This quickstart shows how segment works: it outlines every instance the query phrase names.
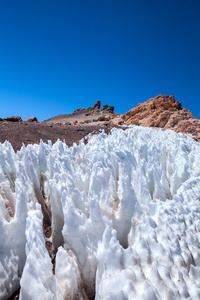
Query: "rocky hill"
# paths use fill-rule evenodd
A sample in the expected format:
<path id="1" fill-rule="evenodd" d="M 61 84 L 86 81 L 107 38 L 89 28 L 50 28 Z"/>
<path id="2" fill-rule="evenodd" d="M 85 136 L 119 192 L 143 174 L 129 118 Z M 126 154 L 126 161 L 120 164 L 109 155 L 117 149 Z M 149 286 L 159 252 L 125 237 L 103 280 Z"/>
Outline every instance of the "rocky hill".
<path id="1" fill-rule="evenodd" d="M 86 124 L 105 121 L 109 121 L 114 118 L 118 116 L 120 114 L 115 113 L 114 110 L 114 106 L 108 106 L 106 103 L 101 109 L 101 100 L 99 100 L 95 103 L 93 107 L 83 108 L 79 108 L 75 110 L 72 114 L 67 114 L 59 115 L 49 119 L 45 120 L 44 123 L 51 124 L 56 124 L 56 123 L 72 125 L 77 124 L 77 125 L 82 124 Z"/>
<path id="2" fill-rule="evenodd" d="M 192 113 L 188 110 L 182 107 L 181 103 L 176 101 L 173 96 L 158 95 L 157 97 L 151 98 L 147 101 L 143 103 L 140 103 L 125 114 L 119 117 L 124 120 L 125 124 L 133 124 L 148 127 L 167 129 L 171 129 L 177 132 L 188 133 L 193 135 L 196 139 L 196 140 L 200 141 L 200 120 L 194 117 Z"/>

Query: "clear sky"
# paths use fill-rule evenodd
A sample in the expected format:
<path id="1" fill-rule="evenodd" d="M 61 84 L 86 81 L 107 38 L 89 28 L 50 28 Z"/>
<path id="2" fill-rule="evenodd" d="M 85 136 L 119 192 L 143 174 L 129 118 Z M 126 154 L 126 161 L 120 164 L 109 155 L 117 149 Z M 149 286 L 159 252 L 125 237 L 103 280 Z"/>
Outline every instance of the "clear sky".
<path id="1" fill-rule="evenodd" d="M 138 104 L 160 94 L 174 95 L 176 100 L 182 102 L 182 106 L 192 111 L 195 117 L 200 118 L 200 4 L 200 0 L 69 0 L 16 0 L 0 0 L 0 117 L 19 115 L 25 120 L 29 117 L 34 115 L 41 121 L 59 114 L 71 113 L 76 109 L 91 106 L 100 99 L 103 104 L 114 105 L 116 113 L 124 113 Z"/>

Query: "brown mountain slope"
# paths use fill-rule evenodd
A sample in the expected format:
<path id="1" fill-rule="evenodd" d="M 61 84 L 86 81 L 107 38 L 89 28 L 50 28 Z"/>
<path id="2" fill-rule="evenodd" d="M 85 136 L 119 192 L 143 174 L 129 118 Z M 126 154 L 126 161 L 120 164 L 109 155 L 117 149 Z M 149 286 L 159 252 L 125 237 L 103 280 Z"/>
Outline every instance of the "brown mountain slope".
<path id="1" fill-rule="evenodd" d="M 114 112 L 114 106 L 108 106 L 106 103 L 101 109 L 101 100 L 99 100 L 95 103 L 93 107 L 84 108 L 80 108 L 76 110 L 71 114 L 67 114 L 59 115 L 49 119 L 45 120 L 44 123 L 49 124 L 54 124 L 58 123 L 63 124 L 67 124 L 69 125 L 74 123 L 83 124 L 91 124 L 95 125 L 95 122 L 108 121 L 118 116 L 118 114 Z"/>
<path id="2" fill-rule="evenodd" d="M 77 143 L 83 138 L 90 133 L 94 134 L 99 132 L 99 130 L 104 130 L 107 134 L 115 125 L 109 122 L 112 118 L 115 118 L 118 114 L 114 112 L 114 107 L 112 106 L 104 105 L 100 110 L 101 102 L 100 100 L 92 106 L 86 109 L 78 109 L 74 112 L 72 114 L 56 116 L 43 122 L 37 122 L 37 118 L 34 117 L 30 118 L 25 122 L 18 116 L 10 117 L 3 119 L 0 118 L 0 144 L 7 140 L 11 143 L 15 151 L 20 149 L 23 142 L 25 145 L 39 143 L 41 138 L 46 143 L 49 139 L 53 143 L 57 141 L 57 139 L 64 140 L 68 146 L 72 146 L 74 142 Z"/>
<path id="3" fill-rule="evenodd" d="M 171 129 L 177 132 L 187 133 L 191 134 L 200 142 L 200 120 L 195 118 L 192 113 L 188 110 L 182 107 L 180 102 L 175 101 L 174 97 L 170 96 L 158 95 L 157 97 L 151 98 L 147 101 L 143 103 L 139 103 L 136 107 L 127 112 L 126 114 L 121 116 L 126 124 L 133 124 L 148 127 L 167 129 Z"/>
<path id="4" fill-rule="evenodd" d="M 11 143 L 15 151 L 20 150 L 23 142 L 26 146 L 29 144 L 39 144 L 41 139 L 45 142 L 51 140 L 54 144 L 59 138 L 62 142 L 64 139 L 68 146 L 72 146 L 74 142 L 77 143 L 83 138 L 90 133 L 98 133 L 100 129 L 105 131 L 107 134 L 115 125 L 104 122 L 97 122 L 93 124 L 68 125 L 62 124 L 54 125 L 56 124 L 47 124 L 36 122 L 31 123 L 25 122 L 18 122 L 2 121 L 0 124 L 0 144 L 7 140 Z"/>

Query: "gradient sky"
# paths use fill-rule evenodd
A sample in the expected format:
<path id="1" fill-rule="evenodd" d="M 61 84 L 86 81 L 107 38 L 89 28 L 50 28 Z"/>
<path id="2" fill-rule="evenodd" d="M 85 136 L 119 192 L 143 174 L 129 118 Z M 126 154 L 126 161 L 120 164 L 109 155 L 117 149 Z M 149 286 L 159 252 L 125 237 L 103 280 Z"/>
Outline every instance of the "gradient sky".
<path id="1" fill-rule="evenodd" d="M 25 120 L 29 117 L 34 115 L 41 121 L 59 114 L 71 113 L 76 109 L 91 106 L 100 99 L 103 104 L 114 105 L 116 113 L 124 113 L 138 104 L 160 94 L 174 95 L 176 100 L 182 102 L 182 106 L 192 111 L 195 117 L 200 118 L 200 99 L 199 95 L 200 81 L 200 0 L 188 0 L 113 0 L 65 0 L 49 1 L 41 0 L 0 0 L 0 117 L 4 118 L 13 115 L 19 115 Z"/>

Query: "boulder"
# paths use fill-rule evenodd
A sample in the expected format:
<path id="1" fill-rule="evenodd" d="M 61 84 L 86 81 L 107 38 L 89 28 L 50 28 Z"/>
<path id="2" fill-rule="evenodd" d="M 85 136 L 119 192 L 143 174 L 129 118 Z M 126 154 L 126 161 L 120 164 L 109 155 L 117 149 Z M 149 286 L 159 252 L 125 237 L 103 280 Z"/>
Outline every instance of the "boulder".
<path id="1" fill-rule="evenodd" d="M 13 122 L 18 122 L 22 121 L 21 117 L 19 116 L 11 116 L 13 117 L 8 117 L 2 120 Z"/>
<path id="2" fill-rule="evenodd" d="M 119 115 L 109 121 L 109 123 L 113 124 L 114 125 L 120 125 L 124 124 L 124 120 L 122 119 L 122 115 Z"/>
<path id="3" fill-rule="evenodd" d="M 110 113 L 114 112 L 114 106 L 108 106 L 106 110 L 109 112 L 112 112 Z"/>
<path id="4" fill-rule="evenodd" d="M 108 107 L 108 105 L 106 103 L 104 106 L 103 104 L 102 110 L 106 110 Z"/>
<path id="5" fill-rule="evenodd" d="M 96 130 L 95 130 L 91 132 L 92 135 L 97 134 L 101 133 L 100 132 Z"/>
<path id="6" fill-rule="evenodd" d="M 37 118 L 34 116 L 33 116 L 29 118 L 28 117 L 27 122 L 38 122 Z"/>
<path id="7" fill-rule="evenodd" d="M 94 104 L 93 109 L 100 109 L 101 104 L 101 100 L 98 100 L 97 103 Z"/>
<path id="8" fill-rule="evenodd" d="M 97 121 L 109 121 L 110 119 L 110 117 L 109 116 L 101 115 L 103 116 L 99 116 L 97 119 Z"/>

